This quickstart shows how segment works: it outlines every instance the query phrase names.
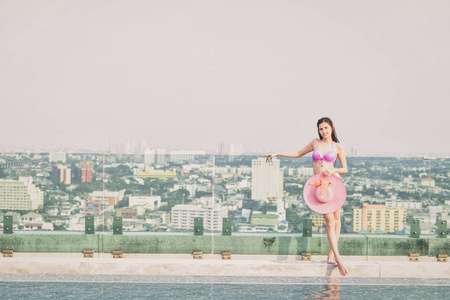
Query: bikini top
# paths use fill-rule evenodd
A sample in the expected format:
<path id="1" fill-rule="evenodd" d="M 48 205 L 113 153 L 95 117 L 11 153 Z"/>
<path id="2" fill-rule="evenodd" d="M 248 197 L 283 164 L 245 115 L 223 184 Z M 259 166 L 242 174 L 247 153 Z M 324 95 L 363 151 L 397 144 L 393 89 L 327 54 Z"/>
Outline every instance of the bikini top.
<path id="1" fill-rule="evenodd" d="M 333 152 L 334 147 L 334 143 L 332 143 L 332 150 L 327 153 L 322 157 L 318 151 L 316 150 L 317 146 L 321 143 L 319 143 L 313 151 L 312 156 L 312 158 L 313 162 L 320 161 L 323 163 L 323 161 L 329 162 L 334 164 L 336 160 L 336 155 L 334 151 Z"/>

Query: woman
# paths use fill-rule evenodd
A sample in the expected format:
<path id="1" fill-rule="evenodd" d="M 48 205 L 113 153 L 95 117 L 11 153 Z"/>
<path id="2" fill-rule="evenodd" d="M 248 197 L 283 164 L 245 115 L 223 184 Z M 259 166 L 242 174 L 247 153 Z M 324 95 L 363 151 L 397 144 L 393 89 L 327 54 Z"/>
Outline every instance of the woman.
<path id="1" fill-rule="evenodd" d="M 319 139 L 314 139 L 301 150 L 297 152 L 289 153 L 282 153 L 268 154 L 266 159 L 271 159 L 274 157 L 280 156 L 296 158 L 301 157 L 313 150 L 313 168 L 314 174 L 322 174 L 326 176 L 335 176 L 340 178 L 340 174 L 344 174 L 348 172 L 344 147 L 339 142 L 334 125 L 330 118 L 324 117 L 318 120 L 317 124 Z M 328 264 L 337 264 L 340 274 L 344 276 L 348 273 L 342 262 L 338 249 L 338 242 L 340 234 L 341 225 L 340 220 L 340 208 L 332 213 L 323 214 L 325 221 L 327 230 L 327 234 L 330 245 L 330 251 L 327 260 Z M 335 168 L 334 165 L 336 158 L 339 158 L 341 168 Z"/>

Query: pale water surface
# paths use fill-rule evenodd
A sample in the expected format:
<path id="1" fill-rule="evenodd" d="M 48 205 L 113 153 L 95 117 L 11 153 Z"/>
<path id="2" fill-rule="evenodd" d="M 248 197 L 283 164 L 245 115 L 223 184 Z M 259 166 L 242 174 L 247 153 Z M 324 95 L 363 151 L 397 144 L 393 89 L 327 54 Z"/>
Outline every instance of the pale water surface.
<path id="1" fill-rule="evenodd" d="M 396 278 L 315 278 L 293 277 L 242 277 L 196 276 L 192 277 L 182 276 L 79 275 L 1 274 L 0 280 L 1 299 L 447 299 L 450 292 L 450 279 L 418 279 Z"/>

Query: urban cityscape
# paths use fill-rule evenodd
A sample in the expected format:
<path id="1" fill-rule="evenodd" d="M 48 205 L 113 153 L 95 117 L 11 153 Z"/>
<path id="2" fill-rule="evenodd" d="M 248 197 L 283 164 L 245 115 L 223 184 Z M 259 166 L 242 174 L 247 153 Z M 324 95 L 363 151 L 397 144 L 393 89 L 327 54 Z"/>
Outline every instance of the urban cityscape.
<path id="1" fill-rule="evenodd" d="M 312 219 L 314 233 L 325 232 L 325 225 L 322 215 L 314 213 L 305 205 L 302 192 L 304 183 L 313 173 L 310 157 L 294 158 L 278 158 L 268 161 L 264 157 L 243 153 L 242 144 L 220 144 L 214 154 L 201 150 L 195 151 L 149 148 L 143 143 L 116 144 L 111 141 L 108 153 L 71 153 L 61 152 L 39 153 L 0 153 L 0 223 L 5 215 L 13 215 L 13 230 L 20 231 L 32 230 L 45 231 L 85 231 L 85 215 L 94 215 L 95 231 L 112 231 L 114 216 L 123 217 L 123 231 L 156 232 L 165 231 L 192 232 L 194 227 L 194 217 L 203 217 L 205 231 L 222 231 L 222 218 L 231 218 L 234 233 L 301 233 L 303 219 Z M 348 159 L 349 172 L 343 176 L 347 191 L 347 199 L 341 212 L 342 233 L 410 235 L 410 224 L 412 220 L 420 220 L 422 234 L 435 234 L 438 220 L 450 220 L 450 161 L 446 159 L 427 160 L 415 157 L 360 157 L 357 148 L 351 148 Z"/>

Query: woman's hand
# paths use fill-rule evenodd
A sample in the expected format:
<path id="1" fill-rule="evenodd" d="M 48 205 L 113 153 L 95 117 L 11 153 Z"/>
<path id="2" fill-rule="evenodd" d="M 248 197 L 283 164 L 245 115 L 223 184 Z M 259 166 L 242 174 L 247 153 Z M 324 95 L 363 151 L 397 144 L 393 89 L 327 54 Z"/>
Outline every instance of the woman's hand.
<path id="1" fill-rule="evenodd" d="M 330 176 L 336 172 L 336 169 L 335 168 L 331 168 L 333 169 L 326 170 L 322 173 L 326 176 Z"/>
<path id="2" fill-rule="evenodd" d="M 278 154 L 264 154 L 264 156 L 267 156 L 266 160 L 271 160 L 273 158 L 278 156 Z"/>

